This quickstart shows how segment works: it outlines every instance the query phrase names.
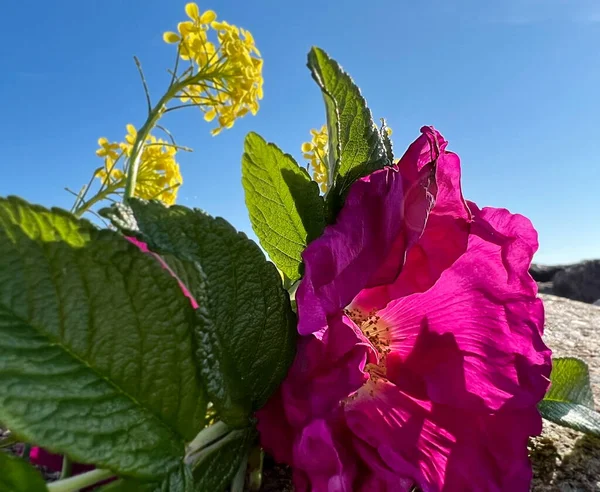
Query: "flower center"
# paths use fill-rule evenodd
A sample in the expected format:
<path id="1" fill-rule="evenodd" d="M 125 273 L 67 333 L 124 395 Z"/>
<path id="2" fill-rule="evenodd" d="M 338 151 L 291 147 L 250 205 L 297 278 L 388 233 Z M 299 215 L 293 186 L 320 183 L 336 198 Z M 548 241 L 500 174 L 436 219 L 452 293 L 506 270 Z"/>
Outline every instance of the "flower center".
<path id="1" fill-rule="evenodd" d="M 361 330 L 365 336 L 378 353 L 378 359 L 381 361 L 391 351 L 390 344 L 389 328 L 382 320 L 375 310 L 365 314 L 364 312 L 356 308 L 346 308 L 345 313 Z"/>

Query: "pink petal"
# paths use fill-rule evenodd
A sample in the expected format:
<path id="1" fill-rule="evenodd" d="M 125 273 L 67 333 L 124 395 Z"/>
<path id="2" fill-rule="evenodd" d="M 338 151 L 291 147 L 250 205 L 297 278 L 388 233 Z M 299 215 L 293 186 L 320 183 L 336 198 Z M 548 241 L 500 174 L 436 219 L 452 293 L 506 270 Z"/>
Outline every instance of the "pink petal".
<path id="1" fill-rule="evenodd" d="M 334 313 L 347 306 L 378 269 L 382 258 L 387 256 L 402 227 L 402 214 L 403 190 L 401 175 L 394 168 L 386 168 L 361 179 L 353 184 L 335 224 L 327 227 L 323 235 L 309 244 L 303 254 L 305 273 L 296 295 L 299 308 L 299 332 L 303 335 L 321 332 L 327 325 L 327 316 Z"/>
<path id="2" fill-rule="evenodd" d="M 445 272 L 430 290 L 395 300 L 379 313 L 383 320 L 394 328 L 394 349 L 388 357 L 388 377 L 402 388 L 422 398 L 426 397 L 435 402 L 475 409 L 498 410 L 506 405 L 512 408 L 525 408 L 536 405 L 547 389 L 550 369 L 550 352 L 541 339 L 543 320 L 543 305 L 535 295 L 536 287 L 528 272 L 528 266 L 537 247 L 535 232 L 527 219 L 504 210 L 485 209 L 476 213 L 467 251 Z"/>

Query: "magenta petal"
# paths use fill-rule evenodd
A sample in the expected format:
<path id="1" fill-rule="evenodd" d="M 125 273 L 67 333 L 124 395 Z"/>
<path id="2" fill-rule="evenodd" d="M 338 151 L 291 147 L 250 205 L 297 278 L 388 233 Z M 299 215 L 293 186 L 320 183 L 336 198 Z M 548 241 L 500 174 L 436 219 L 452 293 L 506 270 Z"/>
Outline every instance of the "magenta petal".
<path id="1" fill-rule="evenodd" d="M 318 419 L 311 422 L 298 437 L 294 445 L 294 464 L 305 473 L 311 484 L 310 490 L 316 492 L 353 492 L 352 484 L 356 474 L 355 469 L 347 451 L 341 443 L 335 441 L 331 428 L 326 421 Z"/>
<path id="2" fill-rule="evenodd" d="M 327 325 L 327 316 L 336 312 L 348 305 L 379 267 L 381 259 L 387 256 L 402 227 L 402 207 L 403 195 L 402 180 L 400 174 L 392 168 L 386 168 L 361 179 L 353 184 L 335 224 L 327 227 L 322 236 L 310 243 L 303 254 L 305 273 L 296 295 L 299 308 L 299 332 L 303 335 L 321 332 Z"/>
<path id="3" fill-rule="evenodd" d="M 550 368 L 550 350 L 542 343 L 543 310 L 542 303 L 535 295 L 535 284 L 526 270 L 538 244 L 528 219 L 502 210 L 489 210 L 476 213 L 467 251 L 440 278 L 430 290 L 395 300 L 379 314 L 393 327 L 399 348 L 388 357 L 388 376 L 402 388 L 414 387 L 415 380 L 422 380 L 428 398 L 435 402 L 481 409 L 497 410 L 507 405 L 513 408 L 525 408 L 536 404 L 546 392 Z"/>

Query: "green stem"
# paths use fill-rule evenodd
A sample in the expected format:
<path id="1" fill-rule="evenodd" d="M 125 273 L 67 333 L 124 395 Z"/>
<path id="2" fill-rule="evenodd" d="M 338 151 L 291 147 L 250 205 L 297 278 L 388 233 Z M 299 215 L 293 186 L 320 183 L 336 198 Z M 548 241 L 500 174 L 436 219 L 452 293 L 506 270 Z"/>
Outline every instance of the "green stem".
<path id="1" fill-rule="evenodd" d="M 232 481 L 231 485 L 230 492 L 243 492 L 245 483 L 246 473 L 248 462 L 248 454 L 245 454 L 235 475 Z"/>
<path id="2" fill-rule="evenodd" d="M 208 444 L 218 439 L 224 435 L 229 431 L 229 427 L 224 422 L 220 421 L 212 425 L 205 428 L 195 437 L 193 441 L 188 444 L 187 449 L 187 454 L 191 454 L 204 447 Z"/>
<path id="3" fill-rule="evenodd" d="M 63 457 L 62 468 L 61 473 L 59 478 L 60 480 L 65 479 L 71 476 L 72 472 L 72 462 L 68 456 L 64 455 Z"/>
<path id="4" fill-rule="evenodd" d="M 117 191 L 122 185 L 122 181 L 118 181 L 95 195 L 91 198 L 80 205 L 77 208 L 73 213 L 75 216 L 80 217 L 95 204 L 103 200 L 109 196 Z"/>
<path id="5" fill-rule="evenodd" d="M 195 84 L 202 80 L 211 80 L 216 78 L 215 73 L 199 71 L 200 72 L 175 82 L 170 85 L 165 93 L 158 102 L 151 110 L 143 126 L 138 130 L 129 161 L 125 191 L 125 200 L 134 197 L 139 166 L 144 145 L 151 132 L 165 112 L 167 104 L 174 97 L 187 86 Z"/>
<path id="6" fill-rule="evenodd" d="M 31 448 L 31 444 L 27 443 L 25 443 L 23 447 L 22 454 L 22 458 L 25 460 L 29 460 L 30 456 Z"/>
<path id="7" fill-rule="evenodd" d="M 109 470 L 97 469 L 85 473 L 47 484 L 48 492 L 76 492 L 83 488 L 93 485 L 99 482 L 112 477 L 115 474 Z"/>

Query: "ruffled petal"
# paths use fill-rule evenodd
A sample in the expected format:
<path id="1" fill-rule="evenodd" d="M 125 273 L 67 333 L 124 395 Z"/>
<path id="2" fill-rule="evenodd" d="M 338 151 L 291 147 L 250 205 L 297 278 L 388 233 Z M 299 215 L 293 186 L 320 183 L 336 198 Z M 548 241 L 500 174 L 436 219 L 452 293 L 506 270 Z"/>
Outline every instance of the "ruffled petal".
<path id="1" fill-rule="evenodd" d="M 367 283 L 387 256 L 402 228 L 402 217 L 403 189 L 401 175 L 394 168 L 386 168 L 359 180 L 352 185 L 344 206 L 338 216 L 336 223 L 326 228 L 322 236 L 310 243 L 303 254 L 305 273 L 296 294 L 299 314 L 299 333 L 303 335 L 314 333 L 321 337 L 327 325 L 327 316 L 335 313 L 346 307 Z"/>
<path id="2" fill-rule="evenodd" d="M 466 250 L 472 216 L 461 189 L 460 159 L 456 154 L 446 151 L 447 142 L 439 132 L 432 127 L 423 127 L 421 137 L 414 142 L 400 161 L 398 167 L 404 183 L 405 205 L 405 230 L 419 233 L 407 236 L 400 235 L 393 250 L 381 267 L 387 272 L 387 277 L 380 273 L 368 286 L 373 288 L 363 290 L 352 304 L 367 311 L 383 308 L 390 300 L 413 293 L 425 291 L 435 283 L 443 271 L 450 267 Z"/>
<path id="3" fill-rule="evenodd" d="M 546 393 L 551 365 L 550 352 L 541 339 L 544 318 L 542 301 L 536 298 L 536 287 L 527 270 L 537 246 L 536 234 L 527 218 L 498 209 L 476 210 L 467 251 L 445 272 L 430 290 L 392 301 L 379 315 L 392 331 L 392 350 L 387 359 L 388 377 L 401 388 L 416 396 L 440 403 L 473 409 L 495 411 L 506 406 L 517 409 L 535 406 Z"/>
<path id="4" fill-rule="evenodd" d="M 388 382 L 378 382 L 371 398 L 358 398 L 345 407 L 346 422 L 358 440 L 355 444 L 355 448 L 366 462 L 374 465 L 382 477 L 391 476 L 400 479 L 413 481 L 425 492 L 465 490 L 508 491 L 528 491 L 531 475 L 531 469 L 527 454 L 527 437 L 541 431 L 541 420 L 535 408 L 519 412 L 507 412 L 494 415 L 475 413 L 413 399 Z M 395 490 L 410 490 L 399 485 Z"/>

